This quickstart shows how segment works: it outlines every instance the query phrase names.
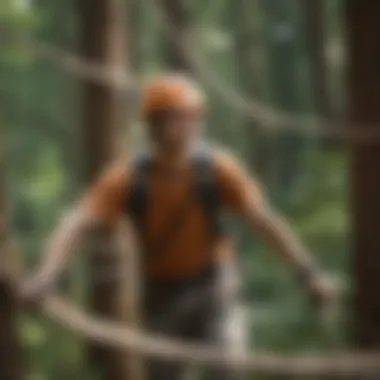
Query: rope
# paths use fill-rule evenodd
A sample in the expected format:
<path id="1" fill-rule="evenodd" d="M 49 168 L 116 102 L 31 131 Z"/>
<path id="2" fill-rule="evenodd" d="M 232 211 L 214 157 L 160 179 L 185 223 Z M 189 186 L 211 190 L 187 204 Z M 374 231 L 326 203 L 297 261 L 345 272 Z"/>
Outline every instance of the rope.
<path id="1" fill-rule="evenodd" d="M 218 76 L 214 68 L 210 67 L 197 50 L 193 43 L 191 34 L 180 29 L 171 19 L 163 4 L 159 5 L 159 0 L 145 0 L 147 6 L 153 7 L 155 15 L 159 20 L 161 25 L 166 31 L 169 36 L 177 46 L 184 59 L 196 74 L 197 73 L 204 83 L 223 100 L 225 104 L 245 114 L 260 124 L 255 127 L 268 131 L 275 132 L 287 131 L 310 137 L 316 136 L 338 140 L 347 141 L 353 141 L 363 144 L 370 144 L 380 139 L 380 130 L 373 130 L 374 125 L 361 125 L 362 131 L 351 129 L 347 130 L 348 122 L 344 121 L 337 123 L 331 120 L 312 115 L 294 115 L 273 108 L 263 103 L 256 99 L 250 98 L 235 89 Z"/>
<path id="2" fill-rule="evenodd" d="M 10 45 L 22 50 L 23 53 L 30 53 L 53 64 L 57 67 L 78 77 L 83 80 L 88 80 L 103 85 L 113 87 L 117 89 L 126 90 L 134 89 L 136 85 L 131 76 L 126 74 L 126 72 L 120 68 L 114 68 L 93 63 L 77 56 L 51 44 L 45 42 L 41 42 L 20 32 L 16 32 L 6 25 L 0 24 L 0 31 L 5 40 L 1 40 L 6 46 Z"/>
<path id="3" fill-rule="evenodd" d="M 356 354 L 352 353 L 340 354 L 330 354 L 326 356 L 305 355 L 301 356 L 284 356 L 267 353 L 243 354 L 234 354 L 209 346 L 189 344 L 179 341 L 169 340 L 159 336 L 149 335 L 112 322 L 89 316 L 77 307 L 58 297 L 52 296 L 44 302 L 42 307 L 45 314 L 58 324 L 86 338 L 94 340 L 105 345 L 133 351 L 142 354 L 164 360 L 174 360 L 203 365 L 215 365 L 225 368 L 233 368 L 246 369 L 257 374 L 280 375 L 302 378 L 306 376 L 341 376 L 345 378 L 352 378 L 380 374 L 380 354 Z"/>
<path id="4" fill-rule="evenodd" d="M 193 41 L 188 34 L 181 33 L 162 7 L 157 4 L 156 0 L 144 0 L 155 9 L 155 13 L 168 34 L 178 46 L 188 64 L 199 76 L 204 84 L 224 101 L 226 105 L 233 108 L 258 122 L 255 126 L 267 133 L 293 132 L 306 137 L 321 137 L 344 142 L 355 142 L 355 144 L 375 144 L 380 140 L 380 129 L 374 124 L 363 123 L 355 125 L 346 121 L 335 122 L 312 115 L 294 115 L 276 109 L 263 103 L 256 99 L 249 98 L 223 81 L 201 56 L 194 47 Z M 46 60 L 63 70 L 75 75 L 81 79 L 89 80 L 99 84 L 133 92 L 139 87 L 139 83 L 121 69 L 95 64 L 48 43 L 38 41 L 29 36 L 12 31 L 9 27 L 0 24 L 2 36 L 6 37 L 2 42 L 22 47 L 24 52 L 30 52 L 41 58 Z"/>

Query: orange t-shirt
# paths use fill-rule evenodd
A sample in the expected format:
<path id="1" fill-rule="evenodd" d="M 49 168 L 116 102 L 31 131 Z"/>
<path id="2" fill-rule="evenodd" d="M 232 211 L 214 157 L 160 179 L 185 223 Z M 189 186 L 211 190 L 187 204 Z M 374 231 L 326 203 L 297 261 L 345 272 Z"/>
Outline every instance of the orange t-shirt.
<path id="1" fill-rule="evenodd" d="M 177 234 L 173 238 L 165 251 L 150 259 L 145 261 L 147 274 L 154 277 L 173 278 L 182 278 L 189 277 L 198 273 L 207 265 L 211 255 L 215 259 L 221 258 L 228 249 L 228 245 L 225 239 L 210 241 L 210 227 L 205 218 L 202 207 L 196 195 L 192 196 L 186 194 L 193 194 L 190 190 L 193 185 L 192 166 L 189 162 L 188 167 L 183 169 L 180 174 L 172 177 L 167 177 L 160 174 L 152 174 L 149 201 L 146 218 L 146 230 L 142 237 L 142 246 L 154 244 L 160 237 L 170 220 L 178 205 L 183 203 L 184 196 L 188 196 L 188 202 L 192 202 L 184 222 Z M 243 214 L 249 210 L 260 205 L 262 197 L 257 185 L 248 176 L 234 157 L 227 152 L 214 150 L 212 154 L 214 173 L 220 193 L 222 204 L 228 210 L 238 214 Z M 131 186 L 131 166 L 123 162 L 106 169 L 104 173 L 86 196 L 86 203 L 93 215 L 102 222 L 113 223 L 123 216 L 126 211 L 126 204 Z"/>

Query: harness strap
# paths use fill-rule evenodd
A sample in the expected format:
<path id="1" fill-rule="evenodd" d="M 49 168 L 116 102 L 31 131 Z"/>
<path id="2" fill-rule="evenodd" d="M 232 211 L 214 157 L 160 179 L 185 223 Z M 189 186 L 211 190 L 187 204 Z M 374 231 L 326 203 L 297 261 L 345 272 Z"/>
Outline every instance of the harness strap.
<path id="1" fill-rule="evenodd" d="M 136 224 L 137 228 L 141 230 L 145 228 L 148 201 L 149 199 L 149 182 L 153 167 L 151 156 L 147 152 L 136 156 L 132 162 L 132 184 L 131 189 L 126 207 L 126 211 L 132 218 Z"/>
<path id="2" fill-rule="evenodd" d="M 194 185 L 189 194 L 186 194 L 184 198 L 177 207 L 160 237 L 151 246 L 147 248 L 149 256 L 157 256 L 165 250 L 183 226 L 185 222 L 191 206 L 190 197 L 196 196 L 200 203 L 205 216 L 209 224 L 211 233 L 214 237 L 223 234 L 223 227 L 220 216 L 220 197 L 213 170 L 213 161 L 210 151 L 204 148 L 195 151 L 193 158 L 194 172 Z M 126 211 L 134 220 L 138 229 L 142 232 L 145 230 L 147 210 L 150 196 L 149 193 L 150 182 L 153 166 L 152 157 L 148 154 L 139 154 L 134 160 L 132 164 L 132 186 Z"/>
<path id="3" fill-rule="evenodd" d="M 219 189 L 215 180 L 215 178 L 212 157 L 209 150 L 204 149 L 197 151 L 194 156 L 195 180 L 195 190 L 202 207 L 204 214 L 208 221 L 212 233 L 216 236 L 218 236 L 223 233 L 223 229 L 220 210 L 221 210 L 221 203 Z"/>

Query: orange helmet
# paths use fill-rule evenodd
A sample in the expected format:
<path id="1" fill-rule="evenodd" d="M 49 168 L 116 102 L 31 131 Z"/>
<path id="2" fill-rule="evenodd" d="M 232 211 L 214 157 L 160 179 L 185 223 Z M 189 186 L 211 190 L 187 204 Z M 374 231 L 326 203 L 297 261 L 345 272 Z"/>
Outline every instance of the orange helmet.
<path id="1" fill-rule="evenodd" d="M 204 100 L 201 92 L 194 82 L 184 75 L 165 75 L 157 78 L 149 83 L 143 94 L 142 101 L 142 112 L 144 117 L 148 117 L 158 111 L 177 110 L 181 111 L 181 110 L 194 112 L 196 114 L 200 114 L 204 108 Z"/>

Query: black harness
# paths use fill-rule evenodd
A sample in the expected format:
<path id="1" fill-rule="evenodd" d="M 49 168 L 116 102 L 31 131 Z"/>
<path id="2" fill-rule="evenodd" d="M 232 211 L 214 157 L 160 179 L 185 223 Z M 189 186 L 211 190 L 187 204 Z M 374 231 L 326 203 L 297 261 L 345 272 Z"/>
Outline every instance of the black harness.
<path id="1" fill-rule="evenodd" d="M 195 151 L 192 158 L 192 162 L 194 175 L 194 182 L 192 187 L 190 196 L 196 196 L 203 211 L 211 233 L 215 238 L 225 233 L 221 217 L 221 203 L 219 191 L 215 178 L 213 159 L 210 150 L 206 148 L 202 148 Z M 133 220 L 137 228 L 138 232 L 143 233 L 146 223 L 146 217 L 149 205 L 150 191 L 150 180 L 153 170 L 153 161 L 151 155 L 147 153 L 137 154 L 132 163 L 132 185 L 130 194 L 126 203 L 126 212 Z M 165 250 L 185 222 L 191 203 L 187 200 L 176 209 L 164 232 L 151 248 L 149 248 L 149 254 L 156 255 Z"/>

